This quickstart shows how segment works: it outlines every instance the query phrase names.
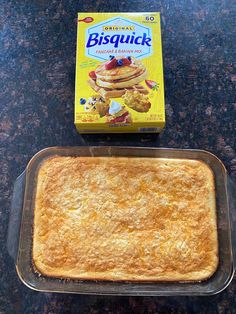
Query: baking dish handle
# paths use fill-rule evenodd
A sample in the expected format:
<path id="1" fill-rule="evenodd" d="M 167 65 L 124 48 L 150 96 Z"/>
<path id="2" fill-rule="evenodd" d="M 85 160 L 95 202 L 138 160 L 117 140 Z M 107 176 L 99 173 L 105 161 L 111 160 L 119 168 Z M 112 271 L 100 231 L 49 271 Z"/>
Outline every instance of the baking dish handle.
<path id="1" fill-rule="evenodd" d="M 230 212 L 231 224 L 231 236 L 233 253 L 234 261 L 234 267 L 236 270 L 236 185 L 230 177 L 228 177 L 227 184 L 228 196 L 228 200 Z"/>
<path id="2" fill-rule="evenodd" d="M 18 249 L 21 220 L 23 204 L 24 196 L 25 183 L 25 179 L 26 175 L 24 171 L 16 180 L 14 185 L 10 211 L 8 230 L 7 241 L 7 248 L 10 255 L 14 260 L 16 263 Z"/>

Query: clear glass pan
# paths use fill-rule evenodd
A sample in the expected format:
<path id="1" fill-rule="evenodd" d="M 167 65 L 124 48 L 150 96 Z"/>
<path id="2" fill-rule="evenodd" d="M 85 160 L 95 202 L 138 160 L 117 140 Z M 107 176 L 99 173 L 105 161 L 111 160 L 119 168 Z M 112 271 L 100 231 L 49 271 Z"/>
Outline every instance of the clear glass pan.
<path id="1" fill-rule="evenodd" d="M 41 291 L 71 293 L 90 294 L 131 295 L 158 295 L 162 296 L 179 295 L 210 295 L 218 293 L 227 287 L 232 279 L 234 274 L 235 244 L 231 242 L 236 240 L 235 233 L 236 213 L 233 207 L 233 200 L 235 191 L 232 185 L 222 162 L 215 156 L 207 151 L 197 150 L 188 150 L 157 148 L 117 147 L 51 147 L 43 150 L 37 153 L 30 161 L 25 172 L 17 180 L 15 184 L 9 225 L 8 240 L 8 248 L 10 255 L 15 258 L 16 267 L 19 277 L 26 285 L 32 289 Z M 200 160 L 208 164 L 214 173 L 216 190 L 217 217 L 217 221 L 219 245 L 219 265 L 215 274 L 206 281 L 193 283 L 167 282 L 144 283 L 124 282 L 88 281 L 72 280 L 64 280 L 46 277 L 38 274 L 33 267 L 31 255 L 34 211 L 34 204 L 37 173 L 42 161 L 53 155 L 68 156 L 119 156 L 167 158 L 183 158 Z"/>

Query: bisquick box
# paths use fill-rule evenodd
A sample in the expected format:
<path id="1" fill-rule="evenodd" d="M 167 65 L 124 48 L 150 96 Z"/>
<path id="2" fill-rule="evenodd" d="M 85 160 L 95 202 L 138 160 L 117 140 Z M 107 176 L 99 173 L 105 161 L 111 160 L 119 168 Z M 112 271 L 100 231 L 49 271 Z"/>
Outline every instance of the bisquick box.
<path id="1" fill-rule="evenodd" d="M 77 130 L 81 133 L 130 133 L 143 132 L 154 133 L 159 132 L 163 129 L 165 122 L 164 88 L 160 18 L 160 13 L 154 12 L 152 13 L 78 13 L 77 51 L 76 58 L 75 110 L 74 120 Z"/>

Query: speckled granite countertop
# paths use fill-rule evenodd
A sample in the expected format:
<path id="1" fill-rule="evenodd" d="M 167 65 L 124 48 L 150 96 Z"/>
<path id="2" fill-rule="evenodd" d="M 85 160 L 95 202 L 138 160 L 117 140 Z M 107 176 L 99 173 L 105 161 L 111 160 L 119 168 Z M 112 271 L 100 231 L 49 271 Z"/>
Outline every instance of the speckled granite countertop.
<path id="1" fill-rule="evenodd" d="M 154 1 L 139 0 L 121 1 L 94 0 L 78 1 L 69 0 L 53 1 L 2 0 L 0 10 L 1 25 L 0 78 L 0 189 L 1 193 L 0 216 L 0 313 L 186 313 L 236 313 L 236 280 L 221 294 L 209 297 L 123 297 L 66 295 L 34 292 L 23 285 L 18 278 L 13 263 L 6 250 L 6 237 L 10 203 L 14 180 L 24 169 L 30 158 L 39 150 L 47 146 L 64 145 L 127 145 L 190 148 L 199 148 L 209 150 L 222 159 L 231 177 L 236 178 L 235 132 L 236 110 L 235 91 L 236 73 L 233 63 L 235 59 L 235 39 L 232 34 L 236 11 L 233 1 L 204 0 Z M 76 25 L 76 11 L 120 11 L 161 11 L 162 21 L 167 123 L 165 131 L 159 136 L 153 135 L 94 135 L 81 136 L 77 134 L 73 125 Z"/>

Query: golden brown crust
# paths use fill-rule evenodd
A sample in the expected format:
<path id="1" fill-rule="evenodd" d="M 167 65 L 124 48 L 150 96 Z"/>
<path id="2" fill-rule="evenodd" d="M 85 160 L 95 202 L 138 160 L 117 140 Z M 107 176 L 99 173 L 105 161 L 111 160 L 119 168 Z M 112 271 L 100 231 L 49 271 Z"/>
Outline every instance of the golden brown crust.
<path id="1" fill-rule="evenodd" d="M 202 162 L 194 160 L 150 158 L 98 157 L 54 157 L 45 161 L 41 166 L 38 176 L 35 209 L 33 243 L 33 261 L 38 271 L 44 275 L 67 278 L 106 280 L 155 281 L 198 281 L 206 279 L 214 273 L 218 264 L 218 251 L 214 183 L 213 174 L 207 165 Z"/>

